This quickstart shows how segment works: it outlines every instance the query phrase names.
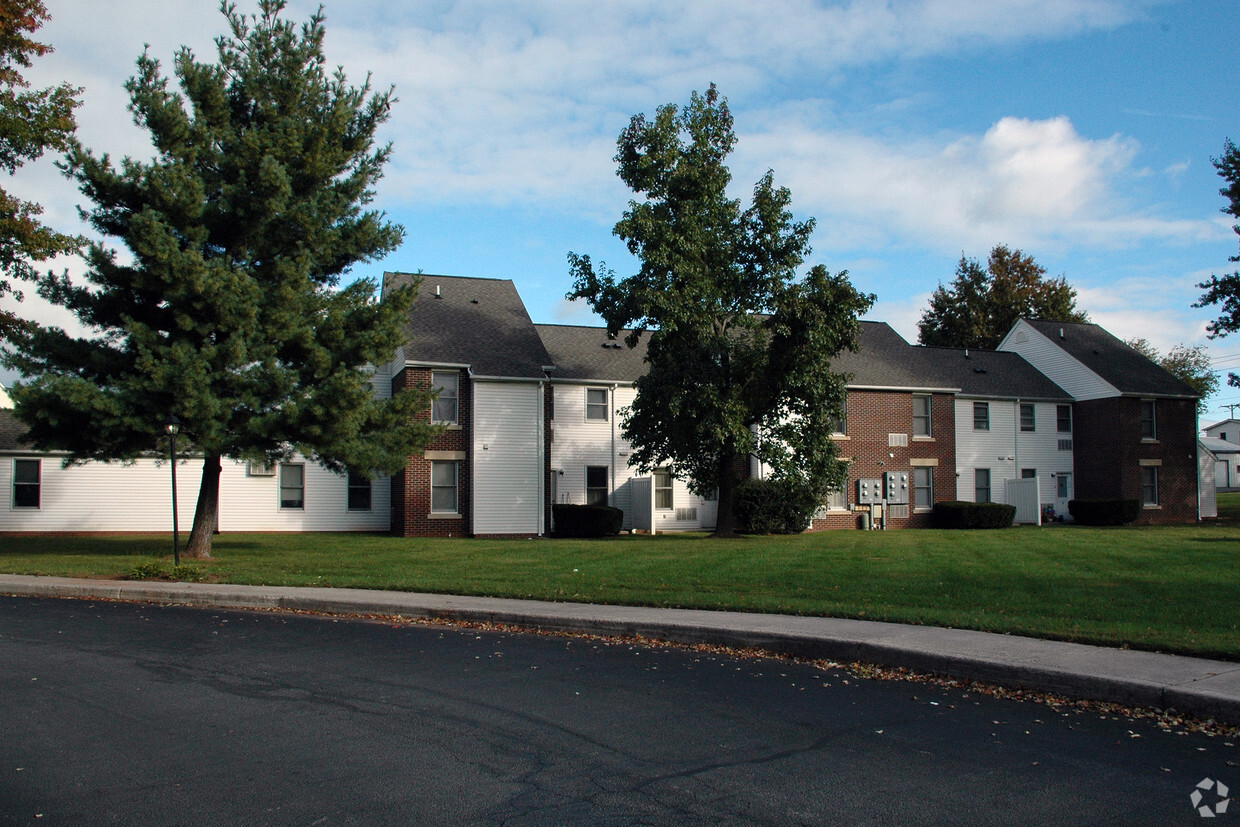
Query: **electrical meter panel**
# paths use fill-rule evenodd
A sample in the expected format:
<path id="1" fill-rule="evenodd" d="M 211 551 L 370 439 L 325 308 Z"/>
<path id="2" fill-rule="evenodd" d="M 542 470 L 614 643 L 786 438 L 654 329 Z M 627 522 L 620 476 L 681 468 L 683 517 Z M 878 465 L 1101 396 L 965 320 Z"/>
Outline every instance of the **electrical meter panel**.
<path id="1" fill-rule="evenodd" d="M 885 472 L 884 477 L 884 491 L 885 499 L 888 504 L 907 504 L 909 500 L 909 474 L 905 472 Z"/>
<path id="2" fill-rule="evenodd" d="M 880 479 L 860 479 L 857 483 L 858 488 L 857 503 L 862 504 L 869 504 L 881 502 L 883 496 L 882 491 L 883 481 Z"/>

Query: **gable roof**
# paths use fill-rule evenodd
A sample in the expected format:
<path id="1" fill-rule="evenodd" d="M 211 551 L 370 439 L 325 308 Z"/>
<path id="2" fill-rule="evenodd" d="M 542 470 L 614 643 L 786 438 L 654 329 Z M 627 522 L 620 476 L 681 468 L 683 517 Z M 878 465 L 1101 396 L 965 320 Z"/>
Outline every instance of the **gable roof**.
<path id="1" fill-rule="evenodd" d="M 1202 430 L 1206 431 L 1207 433 L 1221 427 L 1231 427 L 1233 424 L 1240 425 L 1240 419 L 1228 418 L 1209 425 L 1203 426 Z"/>
<path id="2" fill-rule="evenodd" d="M 604 327 L 543 324 L 538 323 L 535 327 L 556 369 L 549 376 L 554 379 L 634 382 L 646 372 L 645 358 L 649 336 L 644 333 L 635 348 L 629 348 L 623 339 L 632 331 L 622 329 L 614 339 L 609 337 Z"/>
<path id="3" fill-rule="evenodd" d="M 32 449 L 32 445 L 27 439 L 28 428 L 26 424 L 17 419 L 13 409 L 3 408 L 0 412 L 0 452 L 28 451 Z"/>
<path id="4" fill-rule="evenodd" d="M 1060 401 L 1071 402 L 1070 395 L 1015 352 L 936 347 L 918 347 L 945 383 L 960 389 L 961 395 L 1009 399 Z"/>
<path id="5" fill-rule="evenodd" d="M 1230 455 L 1240 453 L 1240 444 L 1230 442 L 1215 438 L 1207 437 L 1201 437 L 1198 441 L 1200 446 L 1204 448 L 1214 455 Z"/>
<path id="6" fill-rule="evenodd" d="M 890 388 L 953 391 L 959 387 L 945 382 L 934 369 L 923 348 L 916 347 L 910 344 L 885 322 L 861 321 L 858 352 L 844 351 L 832 360 L 832 371 L 851 374 L 848 385 L 855 388 Z"/>
<path id="7" fill-rule="evenodd" d="M 411 309 L 404 352 L 406 360 L 414 363 L 468 365 L 475 375 L 512 378 L 545 378 L 543 367 L 552 362 L 511 280 L 390 273 L 384 273 L 383 294 L 421 279 L 418 295 Z"/>
<path id="8" fill-rule="evenodd" d="M 1104 329 L 1095 324 L 1023 319 L 1023 320 L 1065 352 L 1125 395 L 1165 396 L 1187 398 L 1198 398 L 1196 391 L 1162 367 L 1147 358 Z"/>

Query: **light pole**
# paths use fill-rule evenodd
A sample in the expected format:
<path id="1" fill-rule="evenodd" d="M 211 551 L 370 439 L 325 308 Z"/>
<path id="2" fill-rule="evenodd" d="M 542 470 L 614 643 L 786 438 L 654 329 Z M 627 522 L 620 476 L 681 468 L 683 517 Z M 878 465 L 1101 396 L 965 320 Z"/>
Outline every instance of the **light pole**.
<path id="1" fill-rule="evenodd" d="M 179 566 L 179 535 L 176 476 L 176 436 L 179 431 L 180 421 L 173 413 L 164 421 L 164 427 L 170 438 L 171 485 L 172 495 L 172 508 L 174 535 L 174 566 Z"/>

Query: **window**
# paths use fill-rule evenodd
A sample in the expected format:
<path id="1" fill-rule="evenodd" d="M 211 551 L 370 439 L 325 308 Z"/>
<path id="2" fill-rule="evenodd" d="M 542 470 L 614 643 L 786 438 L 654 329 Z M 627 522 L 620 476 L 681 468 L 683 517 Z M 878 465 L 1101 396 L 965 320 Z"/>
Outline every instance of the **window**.
<path id="1" fill-rule="evenodd" d="M 926 466 L 913 467 L 914 506 L 916 510 L 928 510 L 933 508 L 933 468 Z"/>
<path id="2" fill-rule="evenodd" d="M 1072 433 L 1072 409 L 1070 405 L 1063 404 L 1057 406 L 1057 431 L 1061 433 Z"/>
<path id="3" fill-rule="evenodd" d="M 1035 406 L 1031 403 L 1020 403 L 1020 430 L 1023 432 L 1035 432 Z"/>
<path id="4" fill-rule="evenodd" d="M 847 398 L 841 401 L 840 415 L 837 417 L 833 417 L 829 420 L 830 424 L 830 432 L 833 434 L 840 434 L 842 435 L 847 433 Z"/>
<path id="5" fill-rule="evenodd" d="M 305 480 L 304 476 L 305 466 L 301 464 L 281 464 L 280 469 L 280 502 L 281 508 L 294 509 L 304 509 L 304 486 Z"/>
<path id="6" fill-rule="evenodd" d="M 608 505 L 608 468 L 604 466 L 587 466 L 586 471 L 586 505 Z"/>
<path id="7" fill-rule="evenodd" d="M 1143 504 L 1147 506 L 1155 506 L 1159 504 L 1158 478 L 1159 468 L 1156 466 L 1142 466 L 1142 492 Z"/>
<path id="8" fill-rule="evenodd" d="M 432 411 L 432 423 L 459 424 L 459 372 L 432 372 L 432 385 L 434 389 L 439 391 L 439 397 L 434 401 Z"/>
<path id="9" fill-rule="evenodd" d="M 41 478 L 41 459 L 15 459 L 13 473 L 13 508 L 40 508 Z"/>
<path id="10" fill-rule="evenodd" d="M 913 436 L 931 437 L 931 397 L 927 395 L 913 395 L 912 399 L 913 405 Z"/>
<path id="11" fill-rule="evenodd" d="M 1021 469 L 1021 479 L 1036 479 L 1037 475 L 1036 469 L 1030 468 Z"/>
<path id="12" fill-rule="evenodd" d="M 989 469 L 975 469 L 975 503 L 982 503 L 991 502 L 991 477 Z"/>
<path id="13" fill-rule="evenodd" d="M 1070 499 L 1072 495 L 1071 492 L 1071 474 L 1060 472 L 1057 477 L 1057 491 L 1056 496 L 1060 499 Z"/>
<path id="14" fill-rule="evenodd" d="M 347 505 L 348 510 L 369 511 L 372 505 L 372 484 L 369 477 L 349 471 L 348 478 Z"/>
<path id="15" fill-rule="evenodd" d="M 833 511 L 844 511 L 848 510 L 848 506 L 847 497 L 845 489 L 830 490 L 825 499 L 824 503 L 828 510 Z"/>
<path id="16" fill-rule="evenodd" d="M 989 404 L 986 402 L 973 402 L 973 424 L 974 430 L 989 430 Z"/>
<path id="17" fill-rule="evenodd" d="M 608 404 L 607 400 L 608 392 L 606 389 L 586 389 L 586 420 L 601 420 L 606 421 L 608 418 Z"/>
<path id="18" fill-rule="evenodd" d="M 1141 435 L 1143 439 L 1148 439 L 1152 440 L 1157 438 L 1156 431 L 1156 421 L 1155 400 L 1141 400 Z"/>
<path id="19" fill-rule="evenodd" d="M 672 477 L 670 471 L 666 469 L 656 469 L 653 474 L 655 503 L 655 508 L 661 510 L 671 510 L 673 506 L 673 500 Z"/>
<path id="20" fill-rule="evenodd" d="M 431 461 L 431 513 L 458 513 L 458 463 L 454 461 Z"/>

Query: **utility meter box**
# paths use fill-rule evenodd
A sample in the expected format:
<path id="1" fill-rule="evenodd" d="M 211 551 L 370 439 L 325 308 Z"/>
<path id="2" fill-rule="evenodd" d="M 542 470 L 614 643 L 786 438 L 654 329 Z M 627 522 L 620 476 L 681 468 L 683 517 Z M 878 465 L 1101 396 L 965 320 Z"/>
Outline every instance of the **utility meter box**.
<path id="1" fill-rule="evenodd" d="M 885 499 L 888 504 L 907 504 L 909 500 L 909 474 L 905 472 L 886 472 L 884 476 L 884 491 Z"/>
<path id="2" fill-rule="evenodd" d="M 870 504 L 877 503 L 882 501 L 882 489 L 883 481 L 880 479 L 860 479 L 857 483 L 858 489 L 857 502 L 860 504 Z"/>

